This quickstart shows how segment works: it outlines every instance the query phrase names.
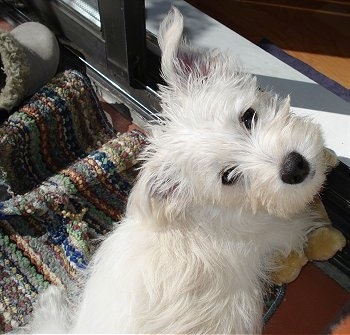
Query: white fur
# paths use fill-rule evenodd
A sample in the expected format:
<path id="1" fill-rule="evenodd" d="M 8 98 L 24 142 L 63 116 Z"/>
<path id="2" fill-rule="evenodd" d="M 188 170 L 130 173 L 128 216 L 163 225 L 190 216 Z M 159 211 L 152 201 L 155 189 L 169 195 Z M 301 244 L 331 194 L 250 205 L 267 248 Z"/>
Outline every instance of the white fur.
<path id="1" fill-rule="evenodd" d="M 159 43 L 162 50 L 162 72 L 168 85 L 161 88 L 164 125 L 152 126 L 149 145 L 142 157 L 144 161 L 139 177 L 129 198 L 126 214 L 120 225 L 101 245 L 90 264 L 86 284 L 81 294 L 70 306 L 62 296 L 65 292 L 52 289 L 43 294 L 41 304 L 51 297 L 56 301 L 57 306 L 50 300 L 51 315 L 42 308 L 36 310 L 31 330 L 37 332 L 46 332 L 50 323 L 61 326 L 57 331 L 87 333 L 226 333 L 247 334 L 260 333 L 262 326 L 264 288 L 274 267 L 273 260 L 278 253 L 288 255 L 292 249 L 301 252 L 309 232 L 322 225 L 306 207 L 320 189 L 325 179 L 326 167 L 323 151 L 324 142 L 319 127 L 308 120 L 291 114 L 289 98 L 283 100 L 269 92 L 262 92 L 258 89 L 255 77 L 241 71 L 235 58 L 215 50 L 196 50 L 182 41 L 183 22 L 181 15 L 174 7 L 161 25 Z M 293 151 L 302 154 L 310 164 L 310 174 L 303 183 L 292 185 L 283 183 L 280 177 L 281 164 L 286 155 Z M 257 111 L 258 121 L 249 132 L 240 121 L 241 114 L 251 106 Z M 240 176 L 234 185 L 223 185 L 221 178 L 223 171 L 231 166 L 238 166 L 234 173 Z"/>

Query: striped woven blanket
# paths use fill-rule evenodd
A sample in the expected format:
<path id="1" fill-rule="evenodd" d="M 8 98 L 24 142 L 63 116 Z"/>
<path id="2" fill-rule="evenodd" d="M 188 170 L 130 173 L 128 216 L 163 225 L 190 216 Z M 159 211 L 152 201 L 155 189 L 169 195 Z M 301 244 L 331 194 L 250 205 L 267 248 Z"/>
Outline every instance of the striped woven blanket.
<path id="1" fill-rule="evenodd" d="M 137 155 L 145 143 L 144 135 L 136 131 L 118 135 L 109 125 L 87 78 L 76 71 L 67 71 L 57 76 L 30 99 L 0 127 L 0 165 L 3 183 L 0 187 L 0 248 L 0 331 L 9 331 L 13 328 L 26 323 L 37 294 L 51 283 L 69 285 L 74 280 L 77 270 L 86 266 L 93 250 L 92 239 L 111 230 L 122 214 L 135 174 L 133 168 Z"/>

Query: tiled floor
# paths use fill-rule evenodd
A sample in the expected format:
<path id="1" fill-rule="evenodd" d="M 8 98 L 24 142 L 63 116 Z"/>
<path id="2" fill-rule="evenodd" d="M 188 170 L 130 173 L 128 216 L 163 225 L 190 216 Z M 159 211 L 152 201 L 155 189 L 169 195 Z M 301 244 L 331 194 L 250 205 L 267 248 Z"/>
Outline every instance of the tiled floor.
<path id="1" fill-rule="evenodd" d="M 275 314 L 268 323 L 263 334 L 294 335 L 299 334 L 301 335 L 324 334 L 329 325 L 333 323 L 346 303 L 350 301 L 350 295 L 334 281 L 313 265 L 309 264 L 303 270 L 298 279 L 294 282 L 288 285 L 286 294 L 284 300 Z"/>

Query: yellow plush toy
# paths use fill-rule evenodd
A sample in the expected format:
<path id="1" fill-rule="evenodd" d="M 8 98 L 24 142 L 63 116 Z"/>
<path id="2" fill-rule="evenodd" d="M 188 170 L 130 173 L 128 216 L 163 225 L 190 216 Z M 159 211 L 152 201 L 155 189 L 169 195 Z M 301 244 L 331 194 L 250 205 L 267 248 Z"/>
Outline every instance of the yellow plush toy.
<path id="1" fill-rule="evenodd" d="M 314 202 L 311 204 L 312 210 L 317 211 L 322 219 L 329 222 L 329 225 L 321 227 L 311 232 L 309 236 L 303 252 L 302 254 L 292 251 L 287 257 L 281 256 L 277 257 L 276 262 L 277 271 L 272 274 L 272 279 L 274 283 L 279 285 L 285 283 L 289 283 L 295 280 L 298 276 L 303 266 L 309 261 L 323 261 L 331 258 L 339 251 L 344 248 L 346 244 L 346 240 L 343 234 L 332 226 L 329 218 L 319 196 L 316 196 Z M 333 152 L 325 148 L 325 153 L 327 156 L 327 161 L 330 169 L 338 165 L 339 161 Z"/>

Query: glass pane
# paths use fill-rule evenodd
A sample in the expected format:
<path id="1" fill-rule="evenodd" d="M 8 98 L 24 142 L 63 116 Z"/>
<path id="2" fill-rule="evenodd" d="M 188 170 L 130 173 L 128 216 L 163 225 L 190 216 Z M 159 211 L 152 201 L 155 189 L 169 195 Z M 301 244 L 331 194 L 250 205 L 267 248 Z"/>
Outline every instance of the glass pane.
<path id="1" fill-rule="evenodd" d="M 100 28 L 101 27 L 99 11 L 98 4 L 98 0 L 59 0 L 68 6 L 72 9 L 76 11 L 83 16 L 88 20 L 95 25 Z"/>

